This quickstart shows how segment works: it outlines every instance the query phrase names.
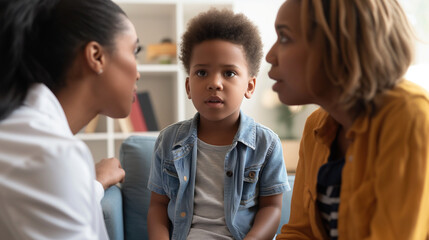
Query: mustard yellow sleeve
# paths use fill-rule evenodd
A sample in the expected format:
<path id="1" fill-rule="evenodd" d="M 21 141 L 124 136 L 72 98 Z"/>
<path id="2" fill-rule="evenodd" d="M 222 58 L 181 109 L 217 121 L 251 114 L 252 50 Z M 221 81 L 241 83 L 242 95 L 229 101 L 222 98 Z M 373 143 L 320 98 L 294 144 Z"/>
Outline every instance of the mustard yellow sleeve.
<path id="1" fill-rule="evenodd" d="M 309 185 L 311 185 L 311 180 L 313 177 L 310 172 L 311 171 L 310 166 L 311 157 L 307 157 L 312 154 L 308 154 L 308 149 L 306 152 L 306 146 L 312 146 L 314 139 L 306 136 L 312 136 L 311 132 L 313 128 L 312 124 L 307 120 L 302 139 L 300 144 L 299 157 L 293 189 L 291 205 L 291 215 L 288 224 L 283 225 L 281 229 L 281 234 L 277 235 L 276 240 L 287 239 L 319 239 L 314 236 L 311 225 L 311 219 L 315 217 L 310 214 L 309 208 L 312 203 L 310 201 Z"/>
<path id="2" fill-rule="evenodd" d="M 428 236 L 429 220 L 429 105 L 427 99 L 421 98 L 411 102 L 393 107 L 386 116 L 376 144 L 379 152 L 375 160 L 374 187 L 376 202 L 375 211 L 370 223 L 370 236 L 366 239 L 399 239 L 416 240 L 424 239 Z"/>

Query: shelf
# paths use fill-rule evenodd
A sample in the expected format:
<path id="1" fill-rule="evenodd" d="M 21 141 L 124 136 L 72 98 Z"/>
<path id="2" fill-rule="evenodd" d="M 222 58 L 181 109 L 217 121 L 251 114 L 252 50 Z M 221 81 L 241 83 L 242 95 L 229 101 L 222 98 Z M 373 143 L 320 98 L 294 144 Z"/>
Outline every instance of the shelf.
<path id="1" fill-rule="evenodd" d="M 79 133 L 75 136 L 82 140 L 87 141 L 93 141 L 106 140 L 108 138 L 108 134 L 106 133 Z"/>
<path id="2" fill-rule="evenodd" d="M 137 70 L 142 73 L 177 73 L 179 70 L 179 66 L 176 64 L 140 64 L 137 66 Z"/>
<path id="3" fill-rule="evenodd" d="M 153 5 L 166 4 L 173 4 L 173 5 L 177 3 L 177 0 L 114 0 L 114 2 L 120 5 L 124 10 L 128 10 L 127 13 L 129 12 L 129 9 L 127 8 L 124 9 L 124 5 L 136 4 L 139 6 L 143 5 L 142 4 L 149 7 Z M 157 14 L 155 13 L 151 12 L 153 13 L 151 14 Z M 150 12 L 149 10 L 146 12 Z"/>
<path id="4" fill-rule="evenodd" d="M 136 18 L 146 18 L 165 16 L 169 17 L 175 14 L 176 1 L 172 0 L 149 0 L 151 1 L 145 0 L 114 0 L 126 13 L 131 20 L 136 20 Z"/>
<path id="5" fill-rule="evenodd" d="M 136 136 L 134 135 L 141 136 L 155 136 L 155 137 L 159 135 L 159 131 L 151 131 L 149 132 L 140 132 L 122 133 L 115 133 L 113 136 L 114 139 L 117 140 L 125 140 L 127 138 L 131 136 Z"/>

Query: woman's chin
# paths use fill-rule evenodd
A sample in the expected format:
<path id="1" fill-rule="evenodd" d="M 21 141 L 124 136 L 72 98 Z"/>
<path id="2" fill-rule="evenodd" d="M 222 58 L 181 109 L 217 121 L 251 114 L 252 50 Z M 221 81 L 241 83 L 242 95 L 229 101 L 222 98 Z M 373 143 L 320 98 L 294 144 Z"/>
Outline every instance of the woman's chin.
<path id="1" fill-rule="evenodd" d="M 290 106 L 295 105 L 301 105 L 301 104 L 287 96 L 281 96 L 278 92 L 278 95 L 279 99 L 282 104 Z"/>

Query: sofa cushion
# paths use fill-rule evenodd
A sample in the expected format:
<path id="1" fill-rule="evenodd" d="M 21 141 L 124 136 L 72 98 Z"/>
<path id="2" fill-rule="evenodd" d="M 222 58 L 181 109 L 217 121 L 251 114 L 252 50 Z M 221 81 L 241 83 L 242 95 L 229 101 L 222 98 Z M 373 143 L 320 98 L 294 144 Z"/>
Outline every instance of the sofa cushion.
<path id="1" fill-rule="evenodd" d="M 148 239 L 147 230 L 147 217 L 150 200 L 150 192 L 147 188 L 147 184 L 150 172 L 150 168 L 156 136 L 131 136 L 125 140 L 121 146 L 120 153 L 120 159 L 122 166 L 126 173 L 125 179 L 122 185 L 123 203 L 124 229 L 125 239 L 129 240 L 138 239 Z"/>

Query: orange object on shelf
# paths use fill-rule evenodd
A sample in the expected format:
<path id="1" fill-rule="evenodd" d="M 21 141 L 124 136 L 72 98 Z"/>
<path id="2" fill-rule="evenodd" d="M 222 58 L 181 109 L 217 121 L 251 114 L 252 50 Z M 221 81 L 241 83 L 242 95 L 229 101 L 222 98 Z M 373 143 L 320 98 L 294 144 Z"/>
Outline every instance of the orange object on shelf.
<path id="1" fill-rule="evenodd" d="M 160 43 L 158 44 L 152 44 L 147 46 L 146 57 L 146 61 L 148 62 L 163 63 L 172 63 L 167 61 L 174 61 L 176 58 L 177 47 L 175 43 Z"/>

